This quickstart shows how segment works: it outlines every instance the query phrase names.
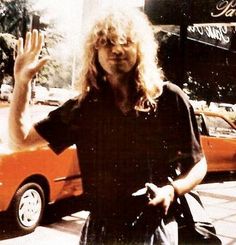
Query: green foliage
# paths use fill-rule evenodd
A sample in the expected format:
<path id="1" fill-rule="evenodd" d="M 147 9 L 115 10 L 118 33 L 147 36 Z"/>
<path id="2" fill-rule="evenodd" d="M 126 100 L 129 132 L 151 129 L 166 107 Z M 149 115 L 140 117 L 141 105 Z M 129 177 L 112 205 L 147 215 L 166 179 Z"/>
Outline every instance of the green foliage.
<path id="1" fill-rule="evenodd" d="M 0 5 L 0 75 L 0 86 L 5 76 L 13 76 L 14 56 L 14 50 L 17 38 L 20 36 L 24 37 L 27 30 L 30 30 L 30 20 L 33 14 L 37 12 L 38 15 L 44 14 L 33 9 L 32 6 L 28 0 L 1 0 Z M 40 84 L 46 87 L 69 87 L 71 79 L 72 57 L 58 57 L 55 50 L 58 45 L 63 42 L 63 34 L 58 31 L 53 24 L 40 23 L 39 28 L 43 29 L 45 36 L 45 45 L 42 51 L 42 56 L 47 55 L 51 56 L 52 60 L 46 64 L 36 77 L 35 80 L 37 84 Z M 63 49 L 67 49 L 66 45 Z"/>
<path id="2" fill-rule="evenodd" d="M 1 14 L 0 19 L 0 32 L 3 33 L 8 33 L 12 34 L 17 37 L 20 36 L 25 33 L 26 30 L 30 20 L 29 19 L 29 13 L 28 15 L 29 10 L 29 6 L 28 4 L 26 9 L 26 0 L 2 0 L 0 3 L 0 10 Z"/>
<path id="3" fill-rule="evenodd" d="M 16 40 L 15 36 L 12 35 L 7 33 L 0 33 L 0 80 L 2 80 L 5 75 L 8 75 L 13 76 L 13 67 L 14 61 L 13 57 Z"/>
<path id="4" fill-rule="evenodd" d="M 1 85 L 3 78 L 8 75 L 13 76 L 14 54 L 14 49 L 16 41 L 16 37 L 24 35 L 26 31 L 29 21 L 28 8 L 26 8 L 26 0 L 2 0 L 0 3 L 0 85 Z"/>
<path id="5" fill-rule="evenodd" d="M 39 73 L 37 79 L 37 83 L 43 85 L 41 86 L 45 86 L 46 83 L 48 87 L 55 87 L 59 88 L 68 87 L 70 86 L 72 67 L 72 58 L 70 57 L 60 57 L 58 54 L 57 46 L 63 43 L 63 38 L 62 34 L 52 27 L 50 26 L 46 29 L 45 34 L 46 34 L 45 39 L 45 46 L 42 51 L 42 55 L 48 55 L 52 58 L 51 59 L 43 68 Z M 67 49 L 69 47 L 63 46 L 64 49 Z M 72 52 L 71 55 L 73 55 Z"/>

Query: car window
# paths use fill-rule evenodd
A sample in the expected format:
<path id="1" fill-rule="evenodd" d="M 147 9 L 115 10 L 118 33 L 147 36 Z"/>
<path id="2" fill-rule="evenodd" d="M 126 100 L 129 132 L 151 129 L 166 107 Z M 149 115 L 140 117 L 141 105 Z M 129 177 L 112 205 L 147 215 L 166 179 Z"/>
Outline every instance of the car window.
<path id="1" fill-rule="evenodd" d="M 233 109 L 234 108 L 228 107 L 224 107 L 224 109 L 228 112 L 234 112 Z"/>
<path id="2" fill-rule="evenodd" d="M 195 115 L 198 127 L 198 130 L 200 134 L 204 134 L 204 121 L 202 115 L 196 114 L 198 115 Z"/>
<path id="3" fill-rule="evenodd" d="M 210 136 L 223 137 L 227 137 L 232 138 L 230 137 L 236 138 L 236 131 L 227 121 L 220 117 L 214 116 L 207 116 L 207 115 L 205 116 L 207 127 L 208 125 L 209 134 Z"/>

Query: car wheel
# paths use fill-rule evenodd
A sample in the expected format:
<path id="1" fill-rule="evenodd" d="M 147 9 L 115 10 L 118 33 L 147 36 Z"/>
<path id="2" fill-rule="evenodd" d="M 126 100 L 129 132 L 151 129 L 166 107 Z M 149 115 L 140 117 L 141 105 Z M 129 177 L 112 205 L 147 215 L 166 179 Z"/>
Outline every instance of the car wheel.
<path id="1" fill-rule="evenodd" d="M 45 195 L 43 190 L 40 185 L 39 185 L 35 183 L 27 183 L 18 189 L 13 199 L 11 213 L 12 216 L 16 226 L 16 229 L 19 230 L 26 232 L 32 232 L 37 226 L 41 220 L 42 218 L 45 205 Z"/>

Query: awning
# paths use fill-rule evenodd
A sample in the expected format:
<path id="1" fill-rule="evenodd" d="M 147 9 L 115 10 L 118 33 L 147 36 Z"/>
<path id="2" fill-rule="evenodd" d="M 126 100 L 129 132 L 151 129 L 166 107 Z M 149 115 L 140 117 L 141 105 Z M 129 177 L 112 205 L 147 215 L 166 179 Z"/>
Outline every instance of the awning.
<path id="1" fill-rule="evenodd" d="M 229 23 L 236 22 L 236 0 L 145 0 L 144 11 L 149 17 L 153 24 L 176 24 L 174 25 L 186 24 L 190 25 L 194 23 Z"/>
<path id="2" fill-rule="evenodd" d="M 202 43 L 208 45 L 214 46 L 222 49 L 229 50 L 233 52 L 236 52 L 235 41 L 234 39 L 236 30 L 236 23 L 235 26 L 225 24 L 223 25 L 204 25 L 198 24 L 196 25 L 192 25 L 187 27 L 187 39 L 188 39 Z M 164 32 L 179 36 L 180 34 L 180 28 L 177 27 L 172 25 L 171 26 L 167 25 L 163 25 L 159 29 Z"/>

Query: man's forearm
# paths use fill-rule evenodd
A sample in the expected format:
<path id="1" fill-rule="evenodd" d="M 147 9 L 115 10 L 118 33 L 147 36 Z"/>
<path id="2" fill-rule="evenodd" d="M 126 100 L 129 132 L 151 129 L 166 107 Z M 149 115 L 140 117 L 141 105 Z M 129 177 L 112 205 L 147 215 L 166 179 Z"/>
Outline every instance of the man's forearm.
<path id="1" fill-rule="evenodd" d="M 174 187 L 176 194 L 181 195 L 182 195 L 190 191 L 191 190 L 202 181 L 207 171 L 207 163 L 205 157 L 203 157 L 199 162 L 195 164 L 195 165 L 189 172 L 186 176 L 185 176 L 173 181 L 171 184 Z"/>
<path id="2" fill-rule="evenodd" d="M 42 48 L 44 42 L 44 38 L 43 34 L 38 32 L 37 30 L 33 30 L 33 32 L 27 32 L 24 43 L 23 38 L 19 38 L 17 42 L 17 55 L 15 60 L 14 69 L 15 87 L 13 93 L 13 98 L 11 102 L 9 116 L 9 140 L 10 146 L 16 149 L 21 149 L 37 147 L 46 145 L 47 142 L 40 136 L 34 128 L 32 124 L 30 116 L 28 112 L 29 103 L 31 95 L 31 84 L 30 82 L 32 79 L 40 70 L 46 63 L 49 58 L 47 57 L 39 58 Z"/>
<path id="3" fill-rule="evenodd" d="M 9 142 L 12 147 L 17 148 L 19 147 L 27 136 L 27 135 L 32 124 L 31 123 L 30 116 L 28 112 L 29 107 L 29 103 L 31 96 L 31 83 L 29 82 L 28 84 L 24 83 L 16 83 L 14 88 L 12 100 L 10 105 L 9 120 Z"/>

